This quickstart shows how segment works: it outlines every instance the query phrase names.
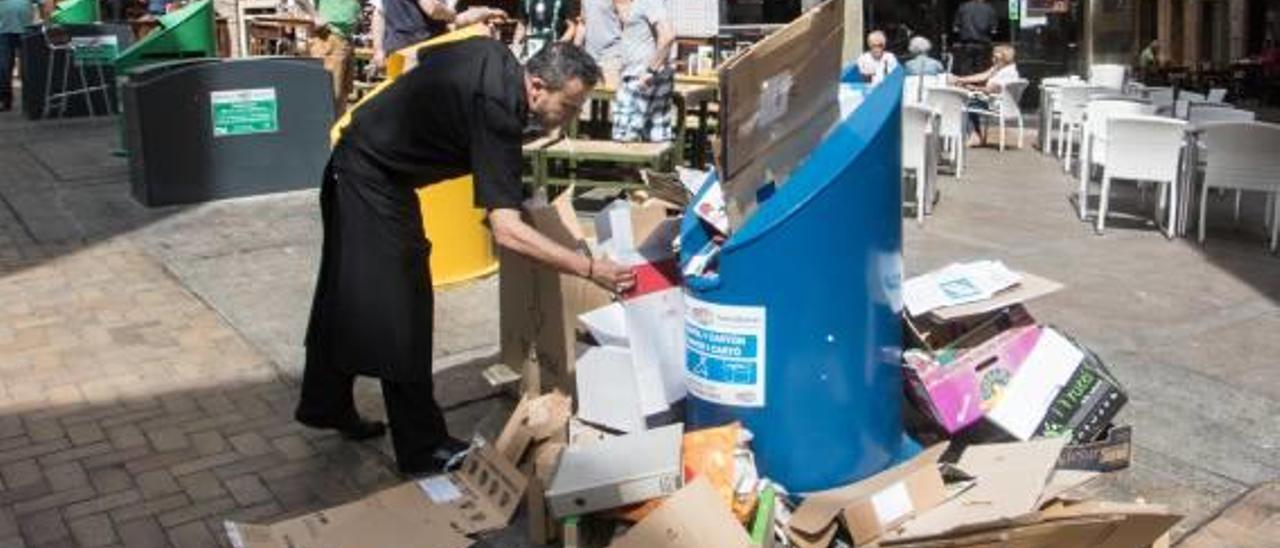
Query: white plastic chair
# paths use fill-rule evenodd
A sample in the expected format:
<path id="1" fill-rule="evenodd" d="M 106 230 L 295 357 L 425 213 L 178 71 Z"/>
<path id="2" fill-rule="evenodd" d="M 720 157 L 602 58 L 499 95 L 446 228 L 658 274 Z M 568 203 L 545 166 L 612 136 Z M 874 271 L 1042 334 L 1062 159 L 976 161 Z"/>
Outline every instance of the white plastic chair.
<path id="1" fill-rule="evenodd" d="M 914 180 L 916 217 L 917 222 L 923 224 L 928 201 L 932 195 L 932 190 L 936 180 L 936 165 L 930 161 L 929 138 L 936 115 L 931 109 L 921 105 L 903 105 L 902 110 L 902 165 L 904 180 L 909 172 Z"/>
<path id="2" fill-rule="evenodd" d="M 1058 142 L 1058 154 L 1064 161 L 1064 172 L 1070 172 L 1072 152 L 1072 145 L 1075 133 L 1081 131 L 1085 119 L 1090 87 L 1081 85 L 1068 85 L 1060 88 L 1055 104 L 1060 110 L 1060 118 Z"/>
<path id="3" fill-rule="evenodd" d="M 1177 96 L 1177 100 L 1175 104 L 1174 117 L 1186 120 L 1191 103 L 1208 103 L 1207 96 L 1202 94 L 1186 91 L 1180 91 Z"/>
<path id="4" fill-rule="evenodd" d="M 966 142 L 967 136 L 965 115 L 969 96 L 967 92 L 959 89 L 947 87 L 930 88 L 925 104 L 939 115 L 938 136 L 947 154 L 948 159 L 953 163 L 957 179 L 962 176 L 964 167 Z"/>
<path id="5" fill-rule="evenodd" d="M 1172 88 L 1152 88 L 1147 91 L 1147 98 L 1160 114 L 1172 114 L 1174 103 L 1174 93 Z"/>
<path id="6" fill-rule="evenodd" d="M 1124 179 L 1139 182 L 1154 182 L 1160 185 L 1157 211 L 1161 208 L 1167 208 L 1166 234 L 1171 239 L 1175 233 L 1178 198 L 1178 175 L 1180 171 L 1180 156 L 1185 138 L 1186 122 L 1157 116 L 1112 115 L 1107 120 L 1106 160 L 1102 163 L 1102 182 L 1096 226 L 1096 232 L 1101 235 L 1105 228 L 1111 185 L 1114 179 Z"/>
<path id="7" fill-rule="evenodd" d="M 1271 202 L 1268 217 L 1271 229 L 1270 250 L 1275 252 L 1280 231 L 1280 208 L 1276 207 L 1277 193 L 1280 189 L 1280 153 L 1280 125 L 1254 122 L 1208 123 L 1200 127 L 1200 142 L 1207 151 L 1200 200 L 1198 240 L 1203 244 L 1205 237 L 1208 193 L 1211 188 L 1266 192 Z"/>
<path id="8" fill-rule="evenodd" d="M 1082 132 L 1079 168 L 1079 183 L 1077 196 L 1079 218 L 1086 221 L 1087 192 L 1094 165 L 1101 165 L 1107 161 L 1108 121 L 1111 116 L 1145 116 L 1154 115 L 1155 108 L 1149 104 L 1132 100 L 1099 100 L 1089 102 L 1086 109 L 1086 119 Z"/>
<path id="9" fill-rule="evenodd" d="M 989 118 L 993 118 L 997 121 L 999 129 L 999 149 L 1004 152 L 1006 145 L 1006 122 L 1016 121 L 1018 130 L 1018 148 L 1022 149 L 1024 140 L 1024 120 L 1020 106 L 1020 100 L 1029 83 L 1025 78 L 1008 82 L 1001 86 L 1001 92 L 991 96 L 991 103 L 987 109 L 975 108 L 968 108 L 967 112 L 978 114 L 983 121 Z"/>
<path id="10" fill-rule="evenodd" d="M 1090 66 L 1089 85 L 1103 87 L 1115 90 L 1119 92 L 1125 89 L 1125 84 L 1127 72 L 1127 66 L 1116 64 L 1099 64 Z"/>
<path id="11" fill-rule="evenodd" d="M 1059 98 L 1061 88 L 1068 85 L 1082 85 L 1083 81 L 1076 75 L 1059 76 L 1043 78 L 1040 83 L 1042 97 L 1040 117 L 1047 117 L 1041 125 L 1044 132 L 1040 137 L 1041 146 L 1041 152 L 1046 154 L 1050 153 L 1054 134 L 1058 134 L 1061 121 L 1061 108 Z M 1053 147 L 1054 154 L 1057 154 L 1058 147 Z"/>
<path id="12" fill-rule="evenodd" d="M 1233 108 L 1226 104 L 1214 103 L 1192 104 L 1188 111 L 1187 121 L 1194 126 L 1212 122 L 1251 122 L 1256 120 L 1256 114 L 1251 111 Z"/>
<path id="13" fill-rule="evenodd" d="M 1227 88 L 1211 88 L 1206 97 L 1207 101 L 1215 103 L 1224 103 L 1227 93 Z"/>

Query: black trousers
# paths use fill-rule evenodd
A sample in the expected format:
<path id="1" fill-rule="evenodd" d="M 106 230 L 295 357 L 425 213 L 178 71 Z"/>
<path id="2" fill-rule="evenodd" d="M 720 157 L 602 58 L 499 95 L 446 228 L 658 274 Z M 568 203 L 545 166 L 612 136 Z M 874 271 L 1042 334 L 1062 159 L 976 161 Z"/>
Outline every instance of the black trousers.
<path id="1" fill-rule="evenodd" d="M 952 73 L 961 76 L 966 76 L 982 72 L 991 66 L 990 58 L 992 49 L 991 43 L 971 42 L 960 42 L 955 45 L 954 52 L 955 57 Z"/>
<path id="2" fill-rule="evenodd" d="M 433 465 L 431 452 L 449 437 L 442 411 L 434 398 L 433 383 L 428 376 L 426 381 L 410 383 L 381 380 L 383 396 L 398 466 L 403 471 L 427 469 Z M 314 344 L 307 347 L 307 361 L 304 373 L 301 396 L 296 413 L 297 418 L 315 424 L 338 425 L 351 423 L 359 419 L 354 402 L 353 390 L 356 375 L 342 370 L 325 357 L 325 353 Z"/>

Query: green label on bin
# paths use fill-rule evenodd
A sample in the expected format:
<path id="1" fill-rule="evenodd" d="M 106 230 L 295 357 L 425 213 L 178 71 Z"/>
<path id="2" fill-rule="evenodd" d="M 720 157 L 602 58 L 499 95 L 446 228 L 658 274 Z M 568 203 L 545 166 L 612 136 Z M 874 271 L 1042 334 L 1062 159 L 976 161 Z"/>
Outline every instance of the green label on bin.
<path id="1" fill-rule="evenodd" d="M 232 90 L 211 92 L 211 107 L 214 137 L 247 135 L 277 132 L 279 128 L 278 119 L 278 104 L 275 88 Z"/>
<path id="2" fill-rule="evenodd" d="M 108 65 L 119 55 L 118 40 L 115 35 L 100 35 L 98 36 L 79 36 L 70 38 L 74 59 L 79 63 L 85 65 Z"/>

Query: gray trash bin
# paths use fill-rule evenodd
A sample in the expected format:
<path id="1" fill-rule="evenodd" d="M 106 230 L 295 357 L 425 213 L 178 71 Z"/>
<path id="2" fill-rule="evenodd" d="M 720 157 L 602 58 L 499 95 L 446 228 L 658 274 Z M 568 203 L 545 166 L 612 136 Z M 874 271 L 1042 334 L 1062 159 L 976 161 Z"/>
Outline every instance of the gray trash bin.
<path id="1" fill-rule="evenodd" d="M 318 185 L 329 153 L 328 131 L 334 117 L 330 76 L 317 59 L 275 57 L 232 60 L 196 59 L 150 64 L 129 72 L 121 88 L 124 103 L 125 141 L 129 153 L 132 196 L 146 206 L 182 204 L 308 188 Z"/>

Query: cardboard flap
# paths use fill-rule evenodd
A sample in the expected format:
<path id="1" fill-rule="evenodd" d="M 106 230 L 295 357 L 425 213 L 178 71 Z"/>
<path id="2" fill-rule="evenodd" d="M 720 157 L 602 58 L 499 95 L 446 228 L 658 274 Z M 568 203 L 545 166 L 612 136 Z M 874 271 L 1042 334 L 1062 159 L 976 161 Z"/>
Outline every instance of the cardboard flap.
<path id="1" fill-rule="evenodd" d="M 962 305 L 945 307 L 934 310 L 929 314 L 934 319 L 945 322 L 979 314 L 989 313 L 1003 308 L 1019 304 L 1059 291 L 1064 286 L 1055 281 L 1025 272 L 1016 272 L 1022 277 L 1018 285 L 997 293 L 990 299 Z"/>
<path id="2" fill-rule="evenodd" d="M 1067 493 L 1097 478 L 1101 474 L 1091 471 L 1069 470 L 1055 470 L 1051 475 L 1040 499 L 1037 503 L 1037 508 L 1043 508 L 1050 503 L 1058 499 Z"/>
<path id="3" fill-rule="evenodd" d="M 977 445 L 968 447 L 957 466 L 977 478 L 977 483 L 971 488 L 952 499 L 902 524 L 898 529 L 886 533 L 884 538 L 892 540 L 905 540 L 934 537 L 956 531 L 990 527 L 995 524 L 1013 523 L 1034 512 L 1058 457 L 1065 445 L 1066 439 L 1057 438 L 1026 442 Z"/>
<path id="4" fill-rule="evenodd" d="M 750 537 L 721 500 L 709 482 L 701 478 L 688 484 L 676 492 L 659 507 L 610 546 L 614 548 L 751 548 Z"/>
<path id="5" fill-rule="evenodd" d="M 531 220 L 531 224 L 540 232 L 554 241 L 571 249 L 580 249 L 586 239 L 572 204 L 572 187 L 546 205 L 526 208 L 526 212 Z"/>
<path id="6" fill-rule="evenodd" d="M 572 412 L 572 398 L 556 391 L 536 397 L 524 396 L 517 405 L 494 444 L 494 449 L 510 463 L 517 464 L 521 462 L 526 451 L 530 444 L 546 440 L 556 431 L 566 428 Z"/>
<path id="7" fill-rule="evenodd" d="M 868 497 L 910 475 L 922 467 L 935 465 L 948 447 L 948 443 L 940 443 L 922 452 L 914 458 L 862 481 L 842 487 L 811 494 L 806 498 L 793 515 L 789 523 L 790 527 L 811 537 L 821 536 L 847 505 L 854 501 Z"/>

